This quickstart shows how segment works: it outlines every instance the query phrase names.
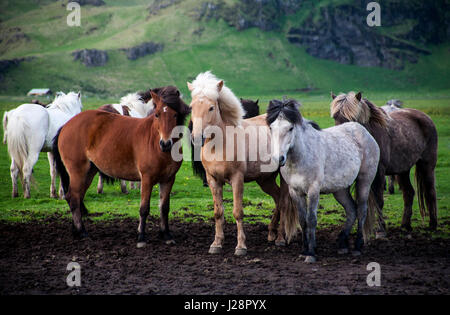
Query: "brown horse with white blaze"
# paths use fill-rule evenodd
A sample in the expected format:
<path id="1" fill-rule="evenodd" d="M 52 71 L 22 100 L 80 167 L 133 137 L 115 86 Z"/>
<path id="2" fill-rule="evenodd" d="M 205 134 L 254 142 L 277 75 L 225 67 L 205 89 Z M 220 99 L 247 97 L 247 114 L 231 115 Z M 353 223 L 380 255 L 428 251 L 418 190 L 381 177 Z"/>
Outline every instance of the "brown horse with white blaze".
<path id="1" fill-rule="evenodd" d="M 170 193 L 175 180 L 175 176 L 181 165 L 182 161 L 175 161 L 171 154 L 173 144 L 180 140 L 172 137 L 172 132 L 175 127 L 184 124 L 185 117 L 190 111 L 189 107 L 180 99 L 180 93 L 176 87 L 170 86 L 153 90 L 151 94 L 155 108 L 154 112 L 146 118 L 135 118 L 118 115 L 98 110 L 90 110 L 79 114 L 62 127 L 55 138 L 53 150 L 57 163 L 57 167 L 62 179 L 66 199 L 72 212 L 73 220 L 73 231 L 75 237 L 85 237 L 87 234 L 82 221 L 82 217 L 87 211 L 83 201 L 87 190 L 98 171 L 110 177 L 132 181 L 141 181 L 140 221 L 138 228 L 138 248 L 146 245 L 145 236 L 146 220 L 149 214 L 150 199 L 153 186 L 159 183 L 160 189 L 160 236 L 168 242 L 173 242 L 173 238 L 169 230 L 168 219 L 170 204 Z"/>

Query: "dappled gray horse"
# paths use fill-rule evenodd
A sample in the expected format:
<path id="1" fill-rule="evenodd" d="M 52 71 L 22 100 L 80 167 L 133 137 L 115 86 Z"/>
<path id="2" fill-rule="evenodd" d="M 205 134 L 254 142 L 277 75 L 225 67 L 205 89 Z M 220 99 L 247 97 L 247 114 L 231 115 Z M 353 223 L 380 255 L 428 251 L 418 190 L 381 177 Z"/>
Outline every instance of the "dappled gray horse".
<path id="1" fill-rule="evenodd" d="M 315 262 L 317 211 L 319 195 L 333 193 L 334 197 L 345 209 L 347 218 L 344 227 L 338 238 L 338 252 L 343 254 L 348 252 L 349 243 L 348 238 L 354 222 L 358 219 L 358 226 L 353 255 L 359 255 L 365 240 L 370 235 L 375 209 L 368 202 L 371 192 L 370 188 L 376 173 L 379 160 L 379 148 L 375 140 L 365 128 L 357 123 L 349 123 L 321 130 L 317 130 L 313 124 L 302 117 L 298 109 L 299 104 L 294 100 L 272 100 L 269 105 L 267 113 L 267 123 L 270 127 L 273 147 L 272 159 L 280 165 L 280 172 L 284 179 L 288 183 L 290 195 L 298 205 L 298 213 L 303 236 L 303 255 L 306 256 L 305 262 Z M 286 226 L 285 231 L 289 240 L 296 232 L 296 225 Z M 351 196 L 350 187 L 355 181 L 356 200 Z M 291 217 L 297 214 L 293 211 L 284 215 Z M 296 220 L 285 220 L 291 222 Z"/>

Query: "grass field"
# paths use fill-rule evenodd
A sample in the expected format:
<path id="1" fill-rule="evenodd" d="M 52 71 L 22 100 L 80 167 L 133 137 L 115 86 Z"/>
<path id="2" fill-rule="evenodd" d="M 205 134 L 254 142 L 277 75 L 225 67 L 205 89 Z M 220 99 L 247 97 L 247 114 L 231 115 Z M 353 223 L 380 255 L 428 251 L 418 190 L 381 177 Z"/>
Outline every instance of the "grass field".
<path id="1" fill-rule="evenodd" d="M 432 236 L 450 237 L 450 182 L 448 178 L 450 170 L 450 96 L 444 93 L 424 94 L 416 94 L 398 93 L 394 96 L 390 93 L 366 93 L 365 96 L 379 105 L 383 105 L 388 98 L 397 97 L 405 101 L 405 106 L 419 109 L 430 115 L 437 126 L 439 137 L 439 146 L 438 161 L 436 170 L 439 228 Z M 34 169 L 35 184 L 31 189 L 32 198 L 25 201 L 21 195 L 15 199 L 11 199 L 11 182 L 9 172 L 9 159 L 6 145 L 0 145 L 0 220 L 14 222 L 40 219 L 57 213 L 70 218 L 70 214 L 66 201 L 49 199 L 49 187 L 50 181 L 49 168 L 46 154 L 42 153 Z M 175 218 L 188 222 L 194 220 L 204 220 L 213 223 L 213 202 L 209 189 L 202 186 L 201 180 L 193 176 L 190 162 L 185 161 L 177 175 L 175 184 L 172 192 L 170 218 Z M 117 183 L 112 186 L 105 186 L 105 193 L 101 195 L 96 194 L 96 177 L 85 198 L 85 202 L 93 221 L 113 219 L 119 217 L 139 218 L 139 191 L 133 190 L 127 195 L 122 194 Z M 261 191 L 255 183 L 245 184 L 244 201 L 245 223 L 258 221 L 269 223 L 274 205 L 272 199 Z M 305 117 L 317 121 L 322 128 L 332 126 L 333 122 L 329 115 L 329 98 L 322 95 L 308 96 L 297 94 L 288 94 L 288 96 L 298 98 L 303 104 L 302 112 Z M 318 212 L 318 220 L 319 228 L 329 225 L 339 224 L 344 221 L 344 211 L 330 195 L 323 195 L 320 201 L 321 207 Z M 396 186 L 396 195 L 385 195 L 385 211 L 388 227 L 400 225 L 403 206 L 401 194 Z M 22 97 L 14 97 L 0 96 L 0 111 L 4 111 L 15 107 L 28 100 Z M 230 186 L 226 186 L 224 193 L 226 222 L 234 222 L 232 215 L 232 195 Z M 83 98 L 84 109 L 91 109 L 116 100 L 112 99 Z M 428 218 L 423 222 L 419 214 L 417 200 L 414 203 L 413 227 L 419 228 L 426 233 Z M 158 200 L 158 187 L 154 188 L 151 203 L 151 216 L 159 217 Z M 268 101 L 273 98 L 282 98 L 282 93 L 275 95 L 258 96 L 252 95 L 241 95 L 246 97 L 259 98 L 262 105 L 261 111 L 265 111 Z"/>

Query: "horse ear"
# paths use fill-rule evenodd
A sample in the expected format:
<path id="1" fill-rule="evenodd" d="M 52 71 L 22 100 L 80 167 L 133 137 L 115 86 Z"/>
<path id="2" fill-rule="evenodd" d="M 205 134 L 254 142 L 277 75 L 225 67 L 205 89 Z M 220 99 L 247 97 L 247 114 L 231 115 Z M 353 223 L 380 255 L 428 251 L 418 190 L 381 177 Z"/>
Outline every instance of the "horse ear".
<path id="1" fill-rule="evenodd" d="M 362 98 L 361 92 L 359 92 L 354 96 L 359 100 L 357 101 L 361 101 L 361 96 Z"/>
<path id="2" fill-rule="evenodd" d="M 151 90 L 150 92 L 151 96 L 152 99 L 154 104 L 156 105 L 156 103 L 159 103 L 160 99 L 159 95 Z"/>
<path id="3" fill-rule="evenodd" d="M 187 82 L 187 85 L 190 92 L 191 90 L 191 93 L 194 89 L 193 85 L 191 84 L 193 83 Z"/>
<path id="4" fill-rule="evenodd" d="M 336 98 L 336 95 L 332 92 L 331 91 L 331 96 L 333 100 Z"/>
<path id="5" fill-rule="evenodd" d="M 218 90 L 220 92 L 222 88 L 224 83 L 222 79 L 221 82 L 220 80 L 217 84 Z"/>
<path id="6" fill-rule="evenodd" d="M 257 105 L 258 105 L 259 99 L 257 99 L 255 103 Z"/>

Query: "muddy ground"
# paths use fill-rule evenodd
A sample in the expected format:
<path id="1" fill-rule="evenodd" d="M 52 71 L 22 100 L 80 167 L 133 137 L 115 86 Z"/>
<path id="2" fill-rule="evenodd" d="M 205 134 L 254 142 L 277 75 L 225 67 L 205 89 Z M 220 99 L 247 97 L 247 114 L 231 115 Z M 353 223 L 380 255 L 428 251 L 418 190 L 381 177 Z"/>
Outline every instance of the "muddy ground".
<path id="1" fill-rule="evenodd" d="M 225 230 L 226 241 L 223 253 L 218 255 L 208 255 L 208 248 L 213 239 L 214 227 L 212 223 L 186 223 L 171 221 L 171 228 L 176 241 L 176 245 L 167 245 L 157 237 L 158 222 L 154 217 L 149 224 L 148 245 L 142 249 L 136 248 L 136 236 L 137 220 L 123 219 L 93 224 L 88 218 L 86 225 L 90 238 L 82 241 L 73 241 L 70 220 L 55 217 L 31 223 L 10 223 L 0 222 L 0 294 L 156 294 L 235 294 L 242 295 L 265 294 L 285 295 L 290 294 L 449 294 L 450 259 L 449 252 L 449 239 L 433 239 L 425 232 L 413 232 L 411 239 L 394 227 L 389 230 L 389 241 L 374 241 L 366 247 L 363 256 L 356 258 L 349 255 L 339 256 L 336 251 L 337 227 L 318 230 L 317 236 L 318 252 L 318 263 L 306 265 L 299 256 L 300 248 L 297 242 L 281 248 L 267 242 L 267 227 L 262 224 L 245 224 L 248 252 L 246 257 L 234 257 L 236 226 L 228 223 Z M 81 286 L 73 288 L 67 286 L 66 279 L 70 272 L 65 269 L 71 260 L 81 265 Z M 378 262 L 381 268 L 381 287 L 369 287 L 366 282 L 369 273 L 366 269 L 368 262 Z"/>

